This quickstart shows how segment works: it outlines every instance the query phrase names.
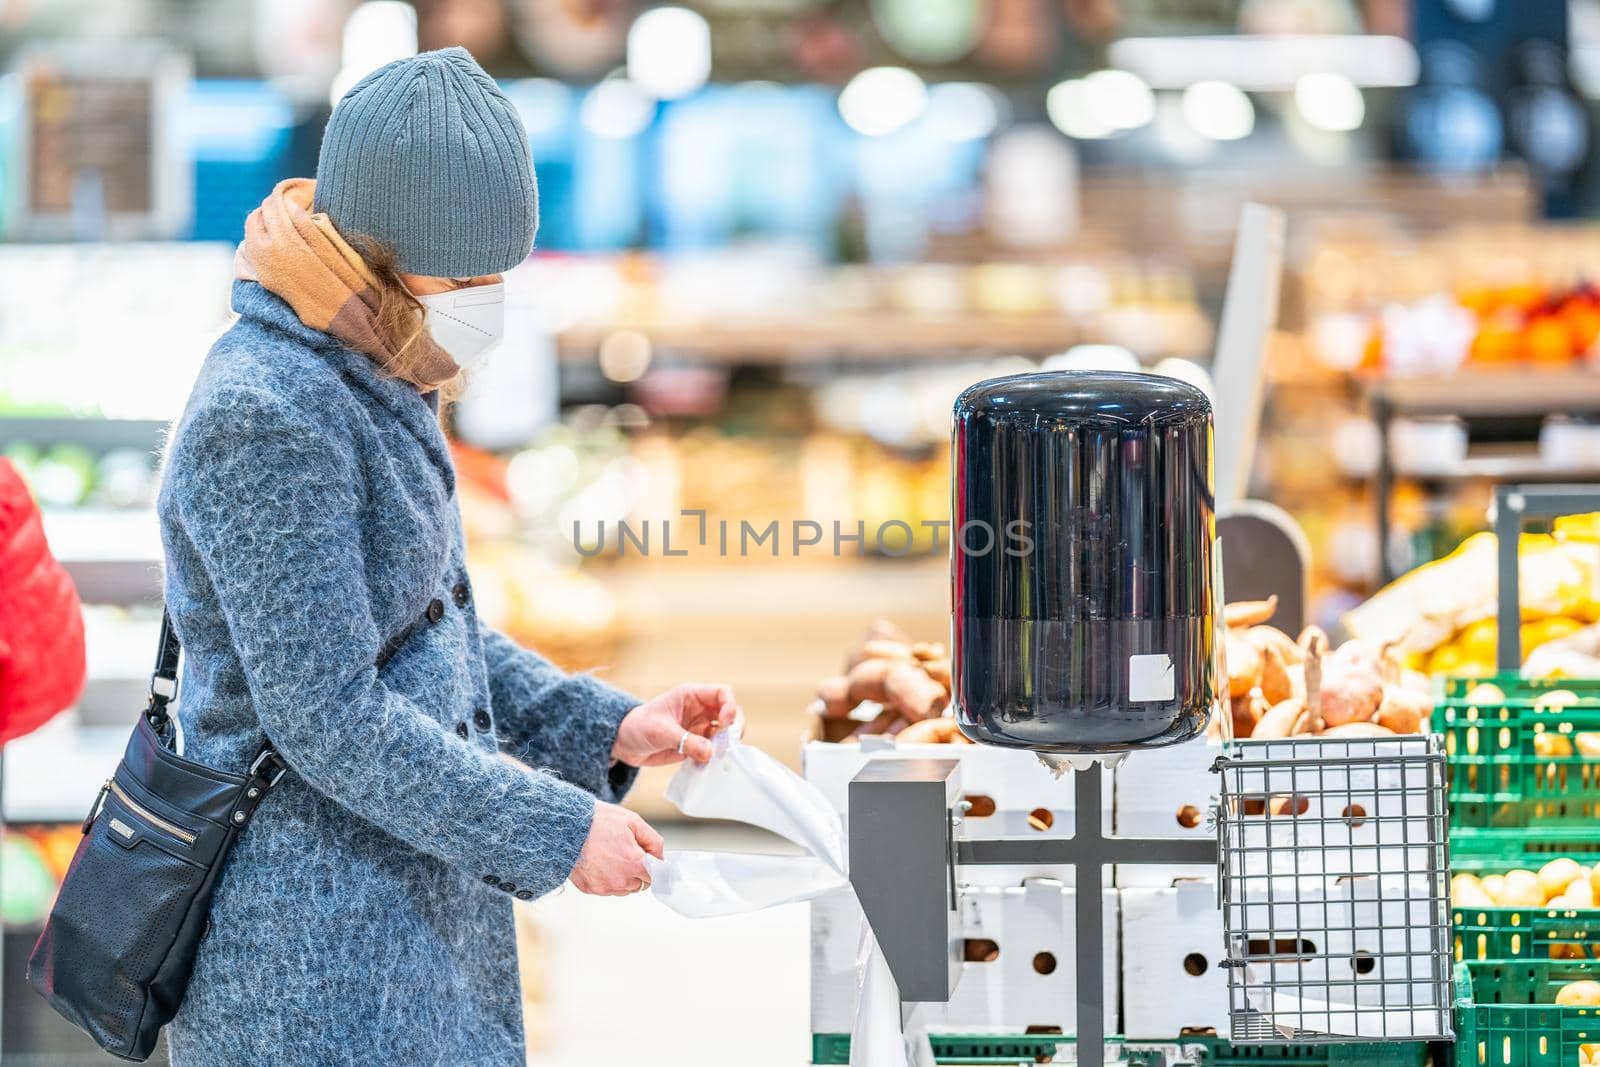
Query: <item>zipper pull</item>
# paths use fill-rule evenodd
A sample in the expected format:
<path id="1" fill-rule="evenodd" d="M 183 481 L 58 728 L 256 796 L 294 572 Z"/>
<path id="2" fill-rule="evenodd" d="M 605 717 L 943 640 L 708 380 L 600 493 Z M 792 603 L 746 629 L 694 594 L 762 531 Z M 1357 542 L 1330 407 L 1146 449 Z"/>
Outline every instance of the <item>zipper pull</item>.
<path id="1" fill-rule="evenodd" d="M 111 786 L 111 779 L 107 778 L 103 784 L 89 812 L 86 816 L 81 826 L 81 833 L 87 834 L 102 807 L 106 796 Z"/>

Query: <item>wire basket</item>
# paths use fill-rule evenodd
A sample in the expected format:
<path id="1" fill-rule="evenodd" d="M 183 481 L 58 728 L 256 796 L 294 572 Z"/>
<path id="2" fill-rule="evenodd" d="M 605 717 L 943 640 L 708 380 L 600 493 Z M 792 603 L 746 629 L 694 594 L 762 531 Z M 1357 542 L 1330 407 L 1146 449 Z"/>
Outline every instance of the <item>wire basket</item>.
<path id="1" fill-rule="evenodd" d="M 1326 1043 L 1442 1040 L 1451 1037 L 1452 975 L 1444 753 L 1438 737 L 1413 738 L 1244 740 L 1231 744 L 1215 765 L 1222 777 L 1219 810 L 1219 887 L 1224 916 L 1232 1038 L 1236 1043 Z"/>

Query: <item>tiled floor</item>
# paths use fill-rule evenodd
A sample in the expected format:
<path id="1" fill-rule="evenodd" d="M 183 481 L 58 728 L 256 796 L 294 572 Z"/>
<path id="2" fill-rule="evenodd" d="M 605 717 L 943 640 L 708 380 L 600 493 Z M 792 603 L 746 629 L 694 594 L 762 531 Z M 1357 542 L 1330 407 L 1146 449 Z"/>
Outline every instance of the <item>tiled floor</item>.
<path id="1" fill-rule="evenodd" d="M 634 1063 L 656 1067 L 796 1067 L 809 1062 L 808 910 L 804 903 L 721 919 L 688 920 L 668 910 L 645 893 L 625 898 L 590 898 L 568 888 L 536 904 L 533 911 L 543 946 L 548 1004 L 543 1017 L 544 1047 L 531 1055 L 531 1067 L 614 1067 Z M 774 852 L 784 850 L 777 838 L 732 829 L 662 826 L 670 847 Z"/>

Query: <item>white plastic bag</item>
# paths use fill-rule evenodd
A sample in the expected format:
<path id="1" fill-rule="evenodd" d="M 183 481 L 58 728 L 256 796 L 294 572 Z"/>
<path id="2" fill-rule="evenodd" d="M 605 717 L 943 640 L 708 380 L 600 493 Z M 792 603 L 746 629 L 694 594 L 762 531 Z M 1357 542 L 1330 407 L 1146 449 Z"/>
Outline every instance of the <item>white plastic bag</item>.
<path id="1" fill-rule="evenodd" d="M 714 756 L 705 766 L 686 761 L 669 785 L 666 796 L 686 815 L 746 822 L 773 831 L 806 850 L 805 855 L 771 855 L 671 850 L 663 860 L 648 859 L 654 897 L 681 914 L 694 918 L 735 914 L 815 897 L 848 884 L 845 846 L 839 820 L 819 790 L 765 753 L 742 744 L 737 733 L 725 731 L 713 738 Z M 851 1067 L 931 1067 L 934 1058 L 916 1009 L 903 1018 L 898 988 L 868 925 L 863 922 L 858 960 L 859 999 L 851 1046 Z"/>

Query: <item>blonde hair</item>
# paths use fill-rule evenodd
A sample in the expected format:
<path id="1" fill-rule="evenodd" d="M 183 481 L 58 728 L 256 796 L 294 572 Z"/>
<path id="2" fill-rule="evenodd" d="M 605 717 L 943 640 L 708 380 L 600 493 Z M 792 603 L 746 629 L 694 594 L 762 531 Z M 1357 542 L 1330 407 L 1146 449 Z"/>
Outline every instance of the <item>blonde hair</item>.
<path id="1" fill-rule="evenodd" d="M 426 335 L 424 308 L 401 280 L 397 254 L 384 242 L 361 235 L 351 235 L 345 240 L 362 259 L 375 279 L 377 304 L 373 311 L 373 326 L 380 342 L 390 355 L 380 364 L 385 372 L 403 380 L 415 382 L 422 364 L 429 358 L 428 346 L 416 343 Z M 459 397 L 465 386 L 463 375 L 459 373 L 438 385 L 441 401 L 453 401 Z"/>

